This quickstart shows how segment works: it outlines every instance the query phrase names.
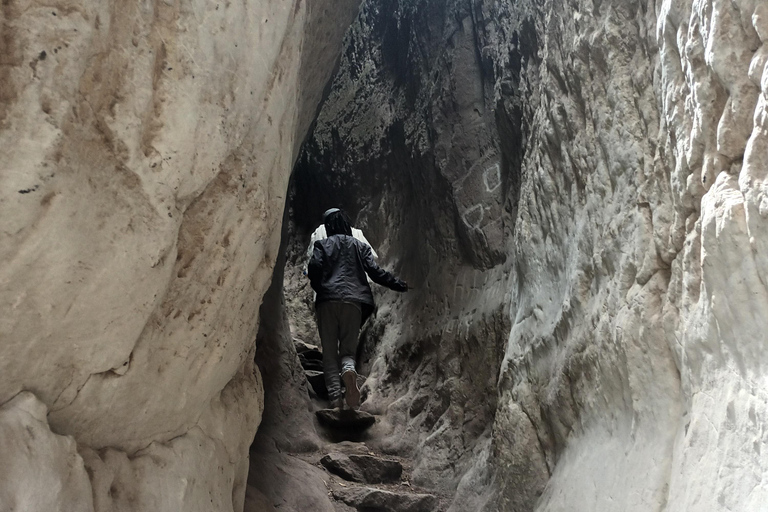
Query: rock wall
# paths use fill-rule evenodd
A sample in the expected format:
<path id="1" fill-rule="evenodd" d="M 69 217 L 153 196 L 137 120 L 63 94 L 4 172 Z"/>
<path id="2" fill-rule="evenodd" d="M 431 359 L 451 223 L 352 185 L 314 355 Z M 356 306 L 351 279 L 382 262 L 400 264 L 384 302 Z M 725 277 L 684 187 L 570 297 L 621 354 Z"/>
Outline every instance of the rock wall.
<path id="1" fill-rule="evenodd" d="M 252 363 L 258 309 L 273 272 L 290 169 L 339 55 L 343 33 L 357 10 L 355 1 L 237 2 L 104 2 L 77 0 L 45 2 L 9 0 L 0 7 L 0 261 L 0 404 L 4 403 L 3 440 L 26 442 L 15 418 L 27 416 L 44 440 L 30 452 L 11 451 L 7 467 L 42 466 L 63 486 L 57 507 L 63 510 L 242 510 L 249 448 L 263 408 L 260 378 Z M 43 483 L 32 469 L 14 474 L 16 485 L 3 487 L 0 509 L 57 510 L 48 494 L 20 495 L 27 482 Z M 88 485 L 81 456 L 92 480 Z"/>
<path id="2" fill-rule="evenodd" d="M 668 509 L 754 510 L 762 509 L 768 497 L 768 488 L 762 476 L 768 467 L 763 455 L 768 439 L 762 420 L 768 416 L 768 358 L 763 346 L 768 298 L 766 287 L 768 225 L 765 181 L 768 169 L 768 5 L 761 1 L 715 2 L 669 2 L 661 5 L 657 35 L 660 47 L 662 108 L 668 124 L 667 140 L 674 156 L 671 181 L 680 211 L 694 210 L 686 220 L 685 238 L 679 257 L 672 266 L 672 279 L 664 312 L 665 331 L 681 373 L 685 415 L 675 435 Z"/>
<path id="3" fill-rule="evenodd" d="M 541 97 L 537 97 L 540 129 L 532 135 L 526 168 L 530 188 L 521 194 L 530 203 L 518 220 L 530 232 L 516 246 L 517 300 L 512 306 L 515 317 L 500 387 L 505 407 L 498 410 L 496 431 L 531 422 L 551 476 L 536 510 L 759 510 L 767 489 L 759 474 L 765 470 L 760 454 L 767 437 L 758 418 L 765 414 L 765 370 L 759 345 L 764 292 L 760 256 L 760 174 L 768 170 L 764 141 L 764 94 L 760 96 L 760 79 L 766 73 L 760 33 L 765 31 L 764 5 L 759 2 L 582 2 L 546 8 L 549 33 L 542 48 Z M 515 480 L 504 477 L 500 504 L 516 500 Z M 496 442 L 502 464 L 507 451 L 517 451 L 512 443 Z M 526 418 L 513 419 L 518 407 Z"/>
<path id="4" fill-rule="evenodd" d="M 390 1 L 364 2 L 346 45 L 340 70 L 296 170 L 292 191 L 286 291 L 293 331 L 303 337 L 314 337 L 306 308 L 311 301 L 300 275 L 304 245 L 325 207 L 346 206 L 381 256 L 381 262 L 416 287 L 404 296 L 380 292 L 378 317 L 364 329 L 367 408 L 387 418 L 380 426 L 383 448 L 415 458 L 414 479 L 423 484 L 458 490 L 452 510 L 668 510 L 759 510 L 768 490 L 764 480 L 766 365 L 761 343 L 766 307 L 765 176 L 768 172 L 766 5 L 758 0 L 644 0 Z"/>

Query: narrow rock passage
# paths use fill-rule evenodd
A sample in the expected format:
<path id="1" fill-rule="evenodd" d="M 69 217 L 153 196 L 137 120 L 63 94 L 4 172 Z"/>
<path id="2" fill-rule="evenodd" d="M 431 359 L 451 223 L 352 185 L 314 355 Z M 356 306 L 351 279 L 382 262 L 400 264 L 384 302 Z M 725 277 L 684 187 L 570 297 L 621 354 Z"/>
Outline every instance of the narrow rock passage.
<path id="1" fill-rule="evenodd" d="M 397 510 L 402 507 L 461 511 L 479 509 L 490 499 L 492 468 L 488 465 L 497 400 L 499 372 L 510 329 L 508 306 L 511 275 L 506 264 L 519 199 L 522 134 L 521 99 L 513 95 L 494 109 L 488 71 L 477 52 L 477 21 L 468 3 L 432 1 L 398 10 L 394 1 L 362 3 L 360 16 L 349 31 L 338 73 L 294 169 L 283 225 L 281 250 L 271 288 L 262 307 L 256 357 L 265 385 L 265 415 L 252 451 L 250 493 L 287 509 L 301 510 L 302 506 Z M 375 288 L 378 310 L 361 331 L 358 364 L 364 376 L 362 408 L 375 422 L 364 431 L 343 431 L 323 424 L 315 411 L 326 408 L 311 290 L 303 273 L 310 233 L 319 225 L 321 213 L 332 206 L 346 209 L 380 255 L 379 264 L 405 279 L 414 289 L 402 295 Z M 317 465 L 323 457 L 335 452 L 351 455 L 333 444 L 352 441 L 362 451 L 406 461 L 403 477 L 411 485 L 381 483 L 390 494 L 355 490 L 363 484 L 346 482 Z M 514 51 L 516 59 L 531 59 L 537 48 L 532 26 L 523 21 L 513 29 L 523 44 Z M 526 468 L 532 483 L 523 495 L 531 505 L 544 482 L 540 463 Z M 508 86 L 517 87 L 521 79 L 512 68 L 504 71 Z M 453 503 L 458 489 L 464 487 L 463 500 Z M 398 502 L 388 509 L 381 500 Z"/>
<path id="2" fill-rule="evenodd" d="M 351 511 L 396 511 L 426 512 L 447 510 L 450 502 L 450 493 L 418 487 L 412 481 L 412 462 L 391 450 L 384 453 L 381 442 L 381 431 L 377 426 L 377 415 L 364 411 L 368 390 L 363 373 L 358 377 L 363 393 L 362 411 L 330 409 L 321 366 L 322 352 L 317 344 L 293 338 L 282 298 L 282 266 L 276 268 L 275 278 L 267 293 L 260 313 L 263 318 L 258 338 L 256 359 L 264 379 L 266 404 L 262 422 L 251 450 L 251 465 L 244 512 L 259 512 L 276 510 Z M 285 245 L 278 261 L 285 262 Z"/>

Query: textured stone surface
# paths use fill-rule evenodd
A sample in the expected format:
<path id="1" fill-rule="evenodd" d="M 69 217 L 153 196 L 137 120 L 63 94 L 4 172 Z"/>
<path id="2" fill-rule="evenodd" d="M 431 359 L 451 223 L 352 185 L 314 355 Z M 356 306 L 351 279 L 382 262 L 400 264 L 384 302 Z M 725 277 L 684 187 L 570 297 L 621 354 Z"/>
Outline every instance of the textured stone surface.
<path id="1" fill-rule="evenodd" d="M 91 449 L 98 455 L 89 458 L 97 510 L 241 510 L 245 490 L 247 451 L 262 409 L 261 386 L 252 361 L 259 306 L 270 281 L 280 239 L 280 226 L 289 173 L 339 53 L 342 36 L 356 9 L 356 1 L 254 2 L 212 2 L 55 0 L 3 2 L 0 20 L 0 262 L 0 404 L 29 389 L 48 407 L 52 431 L 73 436 L 84 453 Z"/>
<path id="2" fill-rule="evenodd" d="M 328 475 L 321 469 L 302 461 L 284 454 L 275 453 L 267 454 L 262 453 L 252 460 L 252 469 L 249 475 L 249 487 L 253 487 L 258 493 L 251 492 L 253 512 L 267 512 L 269 508 L 259 509 L 255 504 L 257 497 L 265 504 L 270 504 L 277 510 L 288 512 L 334 512 L 334 507 L 327 488 Z"/>
<path id="3" fill-rule="evenodd" d="M 306 370 L 317 371 L 323 371 L 322 354 L 316 350 L 311 351 L 303 352 L 299 354 L 299 359 L 303 368 Z M 319 355 L 319 358 L 315 357 Z"/>
<path id="4" fill-rule="evenodd" d="M 333 490 L 333 497 L 353 507 L 359 511 L 382 512 L 387 511 L 410 512 L 434 512 L 438 504 L 438 500 L 435 496 L 424 494 L 401 493 L 365 487 L 354 487 Z"/>
<path id="5" fill-rule="evenodd" d="M 765 412 L 764 357 L 754 348 L 765 323 L 755 309 L 764 307 L 759 245 L 764 225 L 750 210 L 759 211 L 760 176 L 768 170 L 765 149 L 753 152 L 765 135 L 754 69 L 760 59 L 760 2 L 666 1 L 655 6 L 648 2 L 603 2 L 598 13 L 584 14 L 585 2 L 562 7 L 562 25 L 549 31 L 542 54 L 540 125 L 530 138 L 528 206 L 518 220 L 523 232 L 516 249 L 515 320 L 505 361 L 501 403 L 515 402 L 533 425 L 552 475 L 536 510 L 714 510 L 759 510 L 768 490 L 758 474 L 766 467 L 759 454 L 768 438 L 755 421 Z M 511 477 L 501 501 L 514 500 L 517 482 Z M 495 445 L 499 454 L 514 449 L 512 440 Z M 496 415 L 499 433 L 510 426 L 510 420 Z M 561 188 L 566 179 L 584 187 Z M 570 213 L 558 215 L 552 204 Z"/>
<path id="6" fill-rule="evenodd" d="M 654 82 L 656 74 L 655 11 L 643 2 L 613 2 L 592 9 L 585 1 L 568 4 L 546 1 L 545 14 L 536 18 L 541 64 L 528 69 L 532 87 L 527 112 L 534 120 L 522 164 L 523 180 L 512 254 L 510 310 L 512 325 L 499 384 L 500 394 L 491 453 L 497 467 L 498 494 L 488 508 L 524 507 L 539 510 L 661 510 L 666 502 L 675 434 L 683 412 L 679 373 L 663 329 L 663 306 L 670 282 L 670 265 L 676 254 L 675 203 L 669 169 L 671 155 L 658 137 L 664 129 Z"/>
<path id="7" fill-rule="evenodd" d="M 319 398 L 328 399 L 328 393 L 327 388 L 325 383 L 324 374 L 322 371 L 305 371 L 307 381 Z"/>
<path id="8" fill-rule="evenodd" d="M 95 510 L 129 512 L 138 510 L 157 511 L 187 510 L 197 512 L 216 510 L 242 510 L 249 468 L 247 455 L 251 439 L 243 436 L 243 431 L 254 432 L 260 419 L 260 411 L 251 409 L 250 404 L 240 398 L 246 393 L 253 393 L 252 383 L 234 379 L 212 404 L 212 412 L 186 433 L 167 442 L 154 442 L 146 448 L 130 454 L 110 447 L 96 451 L 84 446 L 79 447 L 92 480 Z M 261 392 L 260 381 L 256 391 Z"/>
<path id="9" fill-rule="evenodd" d="M 489 436 L 496 397 L 496 379 L 508 331 L 504 301 L 508 277 L 498 265 L 503 260 L 504 230 L 511 218 L 506 198 L 516 187 L 506 178 L 520 141 L 514 138 L 502 147 L 497 139 L 493 110 L 487 100 L 468 2 L 390 2 L 366 2 L 349 34 L 340 68 L 295 173 L 291 202 L 286 277 L 287 304 L 295 336 L 313 340 L 315 326 L 304 321 L 312 318 L 312 296 L 301 273 L 308 239 L 326 208 L 339 205 L 347 209 L 379 255 L 379 264 L 405 279 L 414 288 L 404 295 L 375 287 L 379 308 L 376 316 L 363 331 L 360 351 L 361 371 L 369 377 L 362 389 L 363 409 L 378 416 L 378 423 L 369 430 L 369 440 L 381 451 L 414 458 L 413 482 L 455 490 L 461 476 L 473 463 L 474 446 Z"/>
<path id="10" fill-rule="evenodd" d="M 0 408 L 0 457 L 2 461 L 0 472 L 0 511 L 28 511 L 43 510 L 55 512 L 92 512 L 94 508 L 91 486 L 82 458 L 78 453 L 75 441 L 70 437 L 56 435 L 50 431 L 46 418 L 47 409 L 32 393 L 22 392 Z"/>
<path id="11" fill-rule="evenodd" d="M 350 454 L 348 458 L 362 470 L 366 483 L 376 484 L 379 483 L 388 483 L 397 482 L 401 477 L 403 470 L 402 464 L 398 461 L 385 459 L 370 455 L 360 454 Z"/>
<path id="12" fill-rule="evenodd" d="M 403 469 L 402 465 L 397 461 L 384 459 L 370 455 L 348 454 L 333 452 L 322 457 L 320 461 L 323 466 L 331 472 L 338 475 L 347 480 L 363 483 L 375 484 L 396 482 L 400 479 Z"/>
<path id="13" fill-rule="evenodd" d="M 346 454 L 336 452 L 332 452 L 324 456 L 320 459 L 320 463 L 330 472 L 346 480 L 356 482 L 365 483 L 365 478 L 361 469 L 358 465 L 352 462 Z"/>
<path id="14" fill-rule="evenodd" d="M 665 118 L 670 128 L 668 141 L 677 159 L 672 176 L 679 204 L 677 215 L 690 203 L 691 212 L 686 220 L 681 252 L 672 265 L 672 277 L 664 314 L 665 331 L 680 370 L 686 412 L 678 428 L 672 462 L 668 509 L 761 510 L 768 497 L 768 486 L 762 476 L 768 468 L 763 453 L 768 443 L 764 420 L 768 415 L 768 356 L 763 342 L 768 324 L 764 313 L 768 305 L 766 286 L 768 230 L 766 187 L 768 172 L 768 69 L 765 65 L 768 46 L 768 6 L 763 1 L 745 0 L 733 2 L 687 2 L 662 9 L 657 30 L 663 72 L 661 88 Z"/>
<path id="15" fill-rule="evenodd" d="M 308 283 L 302 275 L 307 238 L 328 206 L 348 208 L 381 257 L 380 262 L 414 286 L 406 295 L 378 289 L 379 311 L 363 332 L 364 408 L 381 419 L 366 432 L 378 449 L 412 458 L 414 482 L 457 493 L 451 510 L 624 511 L 761 511 L 768 498 L 765 462 L 768 373 L 764 337 L 768 307 L 768 8 L 763 0 L 470 0 L 367 0 L 346 41 L 343 61 L 297 167 L 285 229 L 286 293 L 274 286 L 262 309 L 259 359 L 267 392 L 264 427 L 246 487 L 247 447 L 262 410 L 260 380 L 251 363 L 259 309 L 277 253 L 287 174 L 313 116 L 353 2 L 137 3 L 56 0 L 49 3 L 4 1 L 0 59 L 0 311 L 0 405 L 0 420 L 15 469 L 1 499 L 23 499 L 31 468 L 41 468 L 43 488 L 29 507 L 110 510 L 240 510 L 246 495 L 249 509 L 333 510 L 320 470 L 273 452 L 277 449 L 309 449 L 317 445 L 303 374 L 287 325 L 301 338 L 316 342 Z M 410 507 L 383 491 L 345 489 L 337 497 L 358 508 Z M 27 459 L 18 451 L 28 425 L 41 440 Z M 66 436 L 75 436 L 83 462 Z M 81 465 L 92 474 L 90 493 Z"/>

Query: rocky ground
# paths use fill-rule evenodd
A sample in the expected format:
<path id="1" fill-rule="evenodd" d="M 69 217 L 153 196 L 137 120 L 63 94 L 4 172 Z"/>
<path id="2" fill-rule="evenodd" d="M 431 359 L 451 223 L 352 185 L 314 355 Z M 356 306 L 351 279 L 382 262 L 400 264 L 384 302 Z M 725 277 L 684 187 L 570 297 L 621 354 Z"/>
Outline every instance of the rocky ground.
<path id="1" fill-rule="evenodd" d="M 447 510 L 453 496 L 449 493 L 420 488 L 412 483 L 413 461 L 395 454 L 381 452 L 379 417 L 360 410 L 328 408 L 327 391 L 318 367 L 322 357 L 319 347 L 294 338 L 294 345 L 307 379 L 301 389 L 306 390 L 309 407 L 315 414 L 311 425 L 318 436 L 316 446 L 308 451 L 271 451 L 263 446 L 270 441 L 258 437 L 252 452 L 251 480 L 246 497 L 245 512 L 267 512 L 273 510 L 301 510 L 306 505 L 304 509 L 346 511 L 355 510 L 366 511 L 438 512 Z M 359 375 L 359 384 L 365 391 L 365 376 Z M 272 477 L 260 478 L 265 470 L 272 472 Z M 280 472 L 290 475 L 288 482 L 280 478 Z"/>

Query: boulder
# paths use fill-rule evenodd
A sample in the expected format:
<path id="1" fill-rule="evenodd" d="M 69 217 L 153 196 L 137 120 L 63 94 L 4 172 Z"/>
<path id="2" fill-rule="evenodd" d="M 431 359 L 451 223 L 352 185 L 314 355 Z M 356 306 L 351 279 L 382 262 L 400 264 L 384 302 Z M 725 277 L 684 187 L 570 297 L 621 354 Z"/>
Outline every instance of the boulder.
<path id="1" fill-rule="evenodd" d="M 369 455 L 347 454 L 332 452 L 322 458 L 320 462 L 330 472 L 350 481 L 372 484 L 396 482 L 400 479 L 403 469 L 401 464 L 397 461 L 384 459 Z"/>
<path id="2" fill-rule="evenodd" d="M 297 338 L 293 338 L 293 343 L 296 350 L 297 354 L 300 354 L 312 350 L 319 350 L 318 346 L 313 345 L 302 340 Z"/>
<path id="3" fill-rule="evenodd" d="M 251 470 L 248 477 L 248 499 L 246 512 L 267 512 L 273 510 L 284 512 L 335 512 L 336 508 L 328 493 L 326 485 L 327 476 L 321 469 L 295 457 L 282 453 L 259 453 L 251 452 Z"/>
<path id="4" fill-rule="evenodd" d="M 321 458 L 320 462 L 328 471 L 346 480 L 355 482 L 366 483 L 364 475 L 360 467 L 349 459 L 351 458 L 345 454 L 334 452 L 328 454 Z"/>
<path id="5" fill-rule="evenodd" d="M 435 496 L 427 494 L 400 493 L 364 487 L 338 489 L 331 492 L 334 498 L 360 511 L 371 512 L 388 512 L 392 511 L 403 512 L 434 512 L 440 503 Z"/>
<path id="6" fill-rule="evenodd" d="M 374 484 L 377 483 L 389 483 L 399 481 L 403 471 L 402 464 L 398 461 L 381 458 L 369 455 L 361 455 L 351 454 L 349 457 L 350 461 L 356 465 L 362 472 L 366 483 Z"/>

